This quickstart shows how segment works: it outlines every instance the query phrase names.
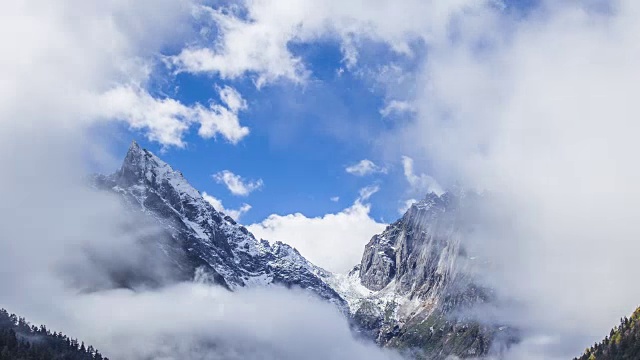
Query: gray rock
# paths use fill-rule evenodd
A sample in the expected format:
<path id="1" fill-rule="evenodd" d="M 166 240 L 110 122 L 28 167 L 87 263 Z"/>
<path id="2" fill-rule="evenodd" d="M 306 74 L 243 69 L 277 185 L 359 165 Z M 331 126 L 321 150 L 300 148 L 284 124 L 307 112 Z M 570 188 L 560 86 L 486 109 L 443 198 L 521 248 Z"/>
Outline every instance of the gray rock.
<path id="1" fill-rule="evenodd" d="M 516 339 L 507 327 L 496 325 L 487 325 L 475 318 L 469 310 L 493 301 L 493 294 L 491 290 L 479 285 L 470 270 L 474 262 L 466 253 L 463 241 L 472 226 L 475 201 L 482 201 L 478 195 L 460 193 L 456 195 L 448 193 L 439 196 L 432 193 L 412 206 L 401 219 L 388 226 L 383 233 L 374 236 L 366 246 L 359 268 L 360 283 L 373 292 L 364 300 L 351 307 L 354 318 L 380 345 L 417 350 L 416 356 L 437 359 L 452 355 L 463 357 L 474 357 L 486 355 L 491 351 L 493 341 L 498 335 L 512 342 Z"/>
<path id="2" fill-rule="evenodd" d="M 326 271 L 310 263 L 293 248 L 283 243 L 270 244 L 266 241 L 259 241 L 244 227 L 228 216 L 216 210 L 184 178 L 181 172 L 174 170 L 152 153 L 133 142 L 130 147 L 120 169 L 110 176 L 97 175 L 93 178 L 96 187 L 119 194 L 130 210 L 144 213 L 164 230 L 165 238 L 158 237 L 156 245 L 175 267 L 177 277 L 172 280 L 194 279 L 197 273 L 199 279 L 219 284 L 231 290 L 247 286 L 275 284 L 306 289 L 344 309 L 345 301 L 322 280 L 320 276 L 328 276 Z"/>

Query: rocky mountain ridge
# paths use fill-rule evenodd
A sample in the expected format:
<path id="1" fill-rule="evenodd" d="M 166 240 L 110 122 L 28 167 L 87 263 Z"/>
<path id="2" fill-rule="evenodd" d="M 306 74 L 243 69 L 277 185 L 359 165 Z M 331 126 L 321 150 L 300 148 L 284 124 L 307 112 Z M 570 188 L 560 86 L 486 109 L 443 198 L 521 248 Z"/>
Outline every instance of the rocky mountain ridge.
<path id="1" fill-rule="evenodd" d="M 463 243 L 467 224 L 462 217 L 468 204 L 478 199 L 475 195 L 446 193 L 441 195 L 432 193 L 410 207 L 401 219 L 390 225 L 380 234 L 374 236 L 366 246 L 361 262 L 352 270 L 344 284 L 335 288 L 349 303 L 351 313 L 361 329 L 383 346 L 410 349 L 419 357 L 438 359 L 454 354 L 463 357 L 474 357 L 501 353 L 502 347 L 518 340 L 515 332 L 505 326 L 482 324 L 469 311 L 492 300 L 492 292 L 479 284 L 467 269 L 473 266 L 475 258 L 467 255 Z"/>
<path id="2" fill-rule="evenodd" d="M 131 210 L 144 213 L 164 229 L 164 240 L 157 242 L 162 254 L 174 265 L 179 279 L 196 279 L 217 283 L 231 290 L 247 286 L 263 286 L 271 284 L 301 287 L 335 304 L 351 319 L 356 331 L 384 346 L 408 349 L 417 357 L 423 356 L 438 360 L 452 354 L 464 357 L 475 357 L 487 354 L 494 349 L 493 340 L 501 330 L 481 325 L 472 319 L 459 316 L 463 309 L 487 300 L 490 293 L 476 285 L 461 269 L 460 258 L 466 258 L 461 243 L 459 208 L 463 202 L 461 196 L 431 194 L 411 207 L 402 218 L 387 227 L 383 233 L 374 236 L 365 248 L 362 260 L 349 274 L 333 274 L 309 262 L 297 250 L 283 243 L 256 239 L 247 229 L 216 209 L 175 170 L 156 156 L 133 141 L 120 169 L 112 175 L 94 177 L 95 187 L 119 194 Z"/>
<path id="3" fill-rule="evenodd" d="M 166 240 L 158 243 L 162 251 L 175 264 L 180 278 L 199 278 L 219 284 L 231 290 L 246 286 L 274 284 L 304 288 L 341 307 L 345 305 L 344 300 L 320 278 L 328 276 L 326 271 L 310 263 L 293 248 L 281 242 L 271 244 L 264 240 L 259 241 L 243 226 L 237 223 L 230 217 L 216 210 L 186 181 L 182 175 L 152 153 L 133 142 L 120 169 L 109 176 L 97 175 L 94 180 L 95 186 L 120 194 L 130 209 L 142 212 L 156 221 L 166 232 Z"/>

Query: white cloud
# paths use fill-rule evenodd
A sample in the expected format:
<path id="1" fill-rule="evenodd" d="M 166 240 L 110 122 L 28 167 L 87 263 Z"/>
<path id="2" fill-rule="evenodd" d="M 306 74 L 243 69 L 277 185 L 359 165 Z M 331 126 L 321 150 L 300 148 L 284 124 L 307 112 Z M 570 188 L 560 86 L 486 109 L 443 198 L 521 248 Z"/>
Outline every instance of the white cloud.
<path id="1" fill-rule="evenodd" d="M 134 129 L 145 129 L 148 139 L 165 145 L 183 147 L 183 137 L 191 122 L 194 109 L 186 106 L 176 100 L 170 98 L 160 99 L 154 98 L 143 89 L 131 86 L 123 86 L 107 91 L 102 97 L 102 109 L 104 116 L 117 118 L 126 122 Z"/>
<path id="2" fill-rule="evenodd" d="M 408 199 L 403 202 L 401 207 L 398 209 L 398 213 L 402 215 L 403 215 L 408 211 L 411 206 L 417 202 L 419 201 L 415 199 Z"/>
<path id="3" fill-rule="evenodd" d="M 406 101 L 392 100 L 385 105 L 385 107 L 380 110 L 380 114 L 384 117 L 387 117 L 393 115 L 401 115 L 407 113 L 414 112 L 414 106 L 410 102 Z"/>
<path id="4" fill-rule="evenodd" d="M 379 173 L 387 174 L 387 169 L 379 166 L 374 163 L 370 160 L 364 159 L 356 164 L 346 167 L 345 170 L 347 173 L 358 176 L 364 176 Z"/>
<path id="5" fill-rule="evenodd" d="M 405 178 L 411 187 L 411 191 L 415 193 L 420 193 L 423 195 L 433 192 L 437 194 L 442 194 L 443 190 L 436 180 L 430 176 L 425 174 L 416 175 L 414 171 L 414 163 L 413 159 L 407 156 L 403 156 L 402 160 Z"/>
<path id="6" fill-rule="evenodd" d="M 372 185 L 363 188 L 359 190 L 359 196 L 357 200 L 355 201 L 359 202 L 363 202 L 369 200 L 371 196 L 378 192 L 381 188 L 377 185 Z"/>
<path id="7" fill-rule="evenodd" d="M 235 210 L 231 209 L 226 209 L 223 205 L 221 201 L 213 196 L 203 192 L 201 196 L 215 208 L 218 211 L 230 216 L 237 221 L 239 221 L 241 216 L 250 210 L 252 207 L 251 205 L 244 203 L 240 208 Z"/>
<path id="8" fill-rule="evenodd" d="M 178 101 L 171 98 L 158 99 L 153 97 L 142 88 L 134 86 L 121 86 L 105 92 L 101 97 L 100 116 L 116 118 L 126 122 L 134 129 L 144 129 L 149 139 L 166 146 L 184 147 L 183 137 L 193 123 L 200 123 L 198 134 L 204 138 L 212 138 L 218 133 L 234 145 L 249 133 L 249 129 L 240 125 L 237 112 L 246 107 L 244 101 L 234 89 L 227 87 L 219 89 L 220 96 L 227 107 L 212 103 L 208 109 L 199 104 L 187 106 Z"/>
<path id="9" fill-rule="evenodd" d="M 640 43 L 637 36 L 640 32 L 640 2 L 624 0 L 609 2 L 606 10 L 593 5 L 600 2 L 542 2 L 542 9 L 516 21 L 503 17 L 489 19 L 480 27 L 462 28 L 456 42 L 430 48 L 429 58 L 418 75 L 420 87 L 415 102 L 418 120 L 405 128 L 399 142 L 412 145 L 426 157 L 438 178 L 464 187 L 484 190 L 497 199 L 483 207 L 484 216 L 497 217 L 500 221 L 487 223 L 487 234 L 468 245 L 492 262 L 487 281 L 503 295 L 518 303 L 519 308 L 499 308 L 502 317 L 547 341 L 537 342 L 532 337 L 523 343 L 525 354 L 513 358 L 540 359 L 569 358 L 578 354 L 595 340 L 603 338 L 617 321 L 636 307 L 640 298 L 640 289 L 631 285 L 640 275 L 640 269 L 631 265 L 640 248 L 639 208 L 628 205 L 640 202 L 640 170 L 637 165 L 640 104 L 633 95 L 640 93 Z"/>
<path id="10" fill-rule="evenodd" d="M 198 133 L 202 138 L 211 138 L 219 134 L 226 138 L 231 143 L 236 144 L 249 134 L 249 128 L 240 125 L 238 116 L 238 112 L 247 108 L 246 102 L 236 90 L 228 86 L 225 86 L 221 88 L 217 88 L 220 98 L 227 107 L 217 104 L 210 104 L 209 110 L 199 105 L 196 112 L 200 126 Z"/>
<path id="11" fill-rule="evenodd" d="M 240 196 L 245 196 L 249 195 L 253 191 L 261 189 L 264 185 L 262 179 L 254 180 L 256 181 L 243 179 L 241 176 L 235 174 L 228 170 L 224 170 L 213 175 L 216 182 L 224 184 L 232 194 Z"/>
<path id="12" fill-rule="evenodd" d="M 247 104 L 245 100 L 244 100 L 239 92 L 233 88 L 225 85 L 224 87 L 217 87 L 218 92 L 220 97 L 224 104 L 226 104 L 230 111 L 237 113 L 238 111 L 243 110 L 247 108 Z"/>
<path id="13" fill-rule="evenodd" d="M 387 224 L 378 222 L 370 217 L 370 204 L 363 203 L 379 189 L 375 186 L 362 189 L 358 198 L 353 205 L 337 213 L 310 218 L 300 213 L 285 215 L 271 215 L 260 223 L 250 225 L 248 228 L 256 237 L 266 239 L 270 241 L 282 241 L 296 248 L 304 256 L 315 264 L 328 270 L 341 273 L 348 272 L 355 265 L 360 262 L 364 248 L 372 236 L 383 231 Z"/>
<path id="14" fill-rule="evenodd" d="M 3 56 L 0 65 L 4 85 L 0 87 L 0 107 L 4 110 L 23 114 L 30 117 L 32 122 L 43 121 L 83 125 L 93 123 L 97 120 L 118 120 L 128 123 L 131 128 L 143 131 L 148 138 L 165 146 L 184 146 L 183 137 L 193 124 L 200 124 L 200 134 L 207 138 L 219 134 L 234 144 L 248 134 L 248 128 L 240 126 L 237 115 L 243 103 L 234 102 L 232 91 L 226 88 L 221 89 L 222 100 L 231 99 L 226 107 L 215 103 L 210 109 L 200 105 L 186 105 L 175 99 L 154 97 L 146 89 L 158 64 L 158 54 L 164 46 L 184 41 L 192 35 L 189 27 L 193 2 L 189 0 L 174 1 L 164 0 L 155 3 L 145 0 L 130 4 L 115 1 L 96 8 L 89 2 L 78 6 L 74 0 L 58 0 L 53 3 L 35 0 L 28 4 L 12 4 L 3 6 L 3 44 L 14 56 Z M 39 102 L 39 106 L 31 106 L 20 100 L 27 96 Z M 20 33 L 21 37 L 9 36 L 12 30 Z M 35 121 L 40 111 L 47 115 Z M 20 59 L 32 59 L 27 63 Z M 105 26 L 112 20 L 114 25 Z M 75 12 L 84 14 L 80 18 Z"/>
<path id="15" fill-rule="evenodd" d="M 335 197 L 331 197 L 330 200 L 333 202 L 337 202 L 341 199 L 340 198 L 339 196 L 333 196 Z"/>
<path id="16" fill-rule="evenodd" d="M 288 46 L 292 43 L 307 42 L 332 38 L 340 41 L 345 64 L 349 69 L 357 64 L 358 50 L 356 45 L 361 38 L 384 42 L 397 53 L 411 54 L 409 43 L 418 39 L 429 40 L 445 36 L 451 19 L 458 14 L 481 10 L 488 1 L 461 0 L 455 1 L 437 1 L 405 0 L 400 7 L 396 1 L 386 0 L 378 1 L 374 7 L 362 0 L 340 1 L 336 0 L 304 1 L 289 0 L 277 1 L 259 0 L 215 9 L 202 7 L 197 15 L 202 19 L 211 21 L 218 31 L 216 39 L 205 39 L 203 44 L 187 48 L 171 60 L 179 71 L 216 73 L 225 78 L 236 78 L 247 73 L 256 74 L 258 86 L 280 79 L 286 79 L 296 82 L 304 81 L 308 76 L 308 72 L 301 60 L 291 53 Z"/>
<path id="17" fill-rule="evenodd" d="M 154 291 L 136 292 L 122 290 L 85 295 L 70 299 L 69 303 L 62 305 L 69 313 L 60 320 L 49 322 L 56 326 L 60 323 L 73 334 L 80 333 L 85 341 L 95 344 L 103 353 L 111 358 L 131 359 L 240 360 L 299 360 L 349 359 L 402 360 L 399 355 L 391 351 L 378 348 L 374 343 L 361 341 L 354 338 L 345 318 L 334 306 L 300 291 L 274 287 L 258 289 L 242 289 L 234 293 L 215 287 L 192 283 L 181 283 Z"/>

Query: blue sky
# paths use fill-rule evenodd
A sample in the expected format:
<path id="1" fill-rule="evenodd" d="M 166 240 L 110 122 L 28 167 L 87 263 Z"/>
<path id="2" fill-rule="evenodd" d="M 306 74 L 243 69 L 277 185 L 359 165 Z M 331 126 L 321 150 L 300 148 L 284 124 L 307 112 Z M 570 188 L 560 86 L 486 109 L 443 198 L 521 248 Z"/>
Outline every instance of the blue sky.
<path id="1" fill-rule="evenodd" d="M 248 71 L 232 78 L 213 72 L 202 73 L 185 71 L 174 74 L 161 63 L 155 65 L 148 90 L 153 96 L 172 98 L 186 105 L 208 104 L 210 100 L 220 102 L 216 87 L 231 86 L 246 100 L 247 107 L 238 114 L 240 124 L 250 129 L 250 134 L 234 145 L 221 135 L 204 140 L 193 127 L 182 137 L 187 146 L 179 148 L 149 140 L 145 129 L 121 128 L 120 144 L 116 146 L 116 154 L 123 155 L 130 139 L 134 139 L 147 148 L 157 153 L 176 168 L 181 170 L 196 188 L 216 197 L 229 209 L 236 209 L 248 202 L 253 208 L 241 217 L 243 223 L 259 222 L 271 214 L 287 214 L 299 212 L 311 217 L 337 212 L 350 206 L 358 196 L 358 191 L 366 186 L 379 185 L 379 192 L 371 197 L 371 216 L 379 222 L 391 222 L 399 217 L 399 209 L 406 200 L 422 196 L 426 189 L 411 189 L 405 176 L 400 152 L 389 154 L 379 141 L 395 128 L 413 120 L 413 111 L 397 112 L 385 117 L 380 112 L 392 100 L 412 97 L 413 78 L 429 52 L 421 39 L 409 42 L 410 54 L 398 53 L 387 44 L 364 37 L 357 40 L 358 61 L 355 66 L 348 66 L 340 39 L 329 36 L 306 41 L 290 41 L 286 46 L 291 55 L 300 59 L 308 75 L 303 83 L 284 78 L 256 87 L 257 72 Z M 246 196 L 235 196 L 211 176 L 223 170 L 228 170 L 248 181 L 261 179 L 264 185 Z M 347 173 L 345 168 L 366 158 L 385 168 L 387 172 L 358 177 Z M 375 79 L 388 71 L 388 66 L 395 66 L 407 79 L 397 86 L 389 86 L 390 79 Z M 517 0 L 509 3 L 505 11 L 515 11 L 525 15 L 535 2 L 531 0 Z M 416 171 L 429 173 L 429 162 L 419 161 Z M 181 49 L 167 47 L 164 56 L 176 56 Z M 215 29 L 199 40 L 220 36 Z"/>
<path id="2" fill-rule="evenodd" d="M 116 135 L 110 145 L 116 158 L 122 159 L 132 138 L 179 170 L 218 209 L 235 217 L 258 237 L 290 243 L 311 260 L 331 270 L 343 272 L 359 261 L 364 245 L 387 224 L 397 220 L 410 205 L 431 191 L 439 192 L 467 177 L 468 166 L 490 154 L 484 127 L 477 127 L 465 111 L 467 105 L 483 113 L 494 100 L 488 79 L 474 76 L 492 71 L 493 54 L 499 54 L 519 24 L 528 21 L 537 2 L 528 0 L 516 0 L 501 4 L 491 0 L 429 3 L 417 0 L 408 0 L 401 8 L 386 0 L 375 7 L 361 7 L 356 0 L 350 3 L 301 1 L 212 2 L 195 0 L 172 39 L 163 39 L 162 46 L 146 56 L 143 71 L 103 94 L 105 117 L 120 119 L 119 123 L 108 122 L 109 133 Z M 346 171 L 359 164 L 368 166 L 368 172 Z M 333 256 L 333 247 L 342 247 L 341 257 Z M 119 165 L 112 162 L 110 172 Z"/>
<path id="3" fill-rule="evenodd" d="M 218 198 L 229 208 L 237 208 L 248 202 L 253 208 L 241 217 L 244 223 L 258 222 L 273 213 L 284 214 L 299 212 L 312 217 L 339 211 L 351 205 L 358 196 L 359 189 L 374 184 L 380 185 L 380 192 L 372 197 L 372 216 L 379 221 L 394 221 L 398 216 L 399 201 L 405 196 L 403 171 L 400 157 L 395 162 L 385 163 L 375 145 L 375 138 L 404 119 L 400 117 L 384 117 L 379 113 L 385 104 L 384 92 L 369 80 L 349 70 L 344 71 L 343 56 L 337 43 L 326 42 L 321 44 L 292 46 L 292 52 L 303 59 L 312 75 L 306 84 L 297 84 L 283 80 L 257 89 L 250 77 L 227 82 L 215 76 L 205 76 L 182 73 L 156 91 L 161 94 L 171 92 L 171 96 L 186 104 L 205 103 L 218 97 L 215 86 L 230 85 L 240 92 L 247 103 L 247 109 L 239 114 L 241 124 L 250 128 L 251 133 L 237 144 L 231 144 L 219 135 L 217 139 L 202 139 L 193 128 L 184 139 L 187 144 L 185 148 L 165 147 L 161 144 L 147 139 L 144 132 L 123 127 L 117 152 L 123 155 L 128 145 L 128 138 L 135 139 L 143 146 L 158 154 L 175 168 L 181 170 L 196 188 Z M 245 196 L 235 196 L 213 179 L 212 175 L 224 170 L 228 170 L 248 180 L 263 179 L 264 187 Z M 369 176 L 355 176 L 346 172 L 345 168 L 366 158 L 389 169 L 388 174 L 373 174 Z M 380 45 L 376 54 L 378 62 L 390 61 L 395 57 Z"/>

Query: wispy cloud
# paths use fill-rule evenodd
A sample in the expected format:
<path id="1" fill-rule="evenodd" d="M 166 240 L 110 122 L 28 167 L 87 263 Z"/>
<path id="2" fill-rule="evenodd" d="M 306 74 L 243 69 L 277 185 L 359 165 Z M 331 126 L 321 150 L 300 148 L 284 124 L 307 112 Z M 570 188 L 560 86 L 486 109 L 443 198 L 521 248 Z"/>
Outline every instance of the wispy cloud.
<path id="1" fill-rule="evenodd" d="M 242 215 L 249 211 L 253 207 L 250 205 L 245 203 L 238 209 L 228 209 L 224 207 L 222 201 L 207 193 L 203 191 L 202 197 L 209 203 L 218 211 L 230 216 L 237 221 L 239 221 Z"/>
<path id="2" fill-rule="evenodd" d="M 346 167 L 345 170 L 348 173 L 357 176 L 364 176 L 379 173 L 386 174 L 388 170 L 384 167 L 380 167 L 370 160 L 364 159 L 359 162 L 353 165 Z"/>
<path id="3" fill-rule="evenodd" d="M 262 179 L 254 180 L 247 180 L 238 175 L 235 174 L 228 170 L 224 170 L 213 175 L 214 180 L 219 183 L 224 184 L 232 194 L 239 196 L 247 196 L 252 192 L 258 190 L 262 188 L 264 184 Z"/>
<path id="4" fill-rule="evenodd" d="M 409 199 L 402 202 L 402 204 L 398 209 L 398 213 L 402 215 L 406 213 L 413 204 L 417 202 L 417 200 L 415 199 Z"/>
<path id="5" fill-rule="evenodd" d="M 240 16 L 237 8 L 202 7 L 196 15 L 209 26 L 215 26 L 218 30 L 217 36 L 186 48 L 170 60 L 177 71 L 215 74 L 226 79 L 232 79 L 247 75 L 254 76 L 258 86 L 278 80 L 285 79 L 298 83 L 305 82 L 309 77 L 309 72 L 302 59 L 291 52 L 288 45 L 294 41 L 312 42 L 330 34 L 339 40 L 345 66 L 349 69 L 357 65 L 359 54 L 358 39 L 362 37 L 388 44 L 392 51 L 401 54 L 411 54 L 411 42 L 417 38 L 429 39 L 446 36 L 451 18 L 461 13 L 483 8 L 488 1 L 465 0 L 452 2 L 440 2 L 409 0 L 398 6 L 396 1 L 384 0 L 371 7 L 365 7 L 358 1 L 324 0 L 320 1 L 304 0 L 284 0 L 276 2 L 258 1 L 247 2 Z"/>
<path id="6" fill-rule="evenodd" d="M 387 103 L 384 108 L 380 109 L 380 114 L 384 117 L 388 117 L 392 115 L 400 115 L 413 112 L 415 111 L 414 107 L 411 103 L 406 101 L 392 100 Z"/>
<path id="7" fill-rule="evenodd" d="M 436 180 L 432 177 L 428 175 L 424 174 L 416 175 L 414 168 L 414 163 L 413 159 L 407 156 L 403 156 L 402 161 L 404 172 L 405 177 L 407 181 L 411 187 L 412 192 L 421 193 L 421 195 L 426 195 L 427 193 L 434 192 L 438 194 L 442 194 L 443 190 Z"/>

